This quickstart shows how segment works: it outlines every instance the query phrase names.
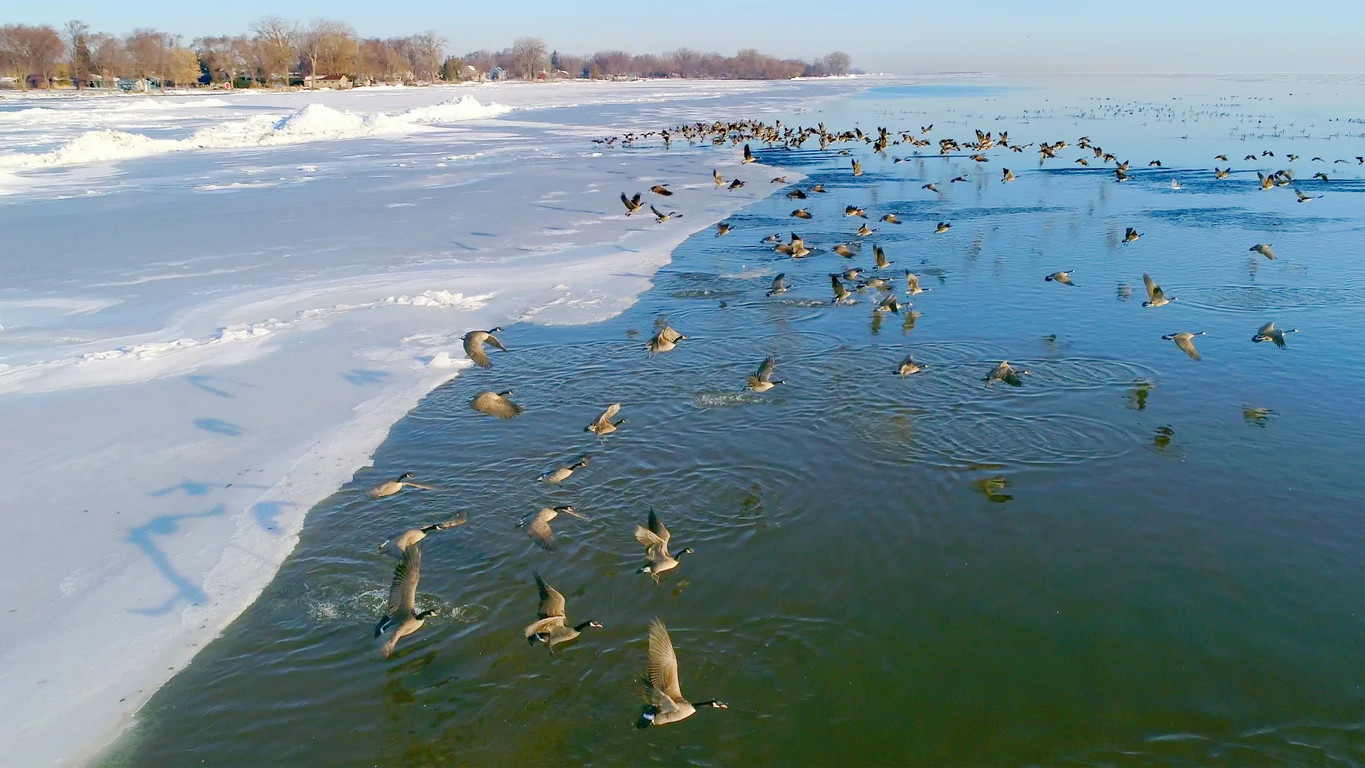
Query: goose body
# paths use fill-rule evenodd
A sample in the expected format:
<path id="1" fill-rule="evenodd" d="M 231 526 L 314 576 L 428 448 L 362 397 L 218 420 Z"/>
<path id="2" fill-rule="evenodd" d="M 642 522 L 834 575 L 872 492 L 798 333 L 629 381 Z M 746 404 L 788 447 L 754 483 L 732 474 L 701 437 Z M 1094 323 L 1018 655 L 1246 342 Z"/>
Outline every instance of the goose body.
<path id="1" fill-rule="evenodd" d="M 914 361 L 912 356 L 908 356 L 897 366 L 897 372 L 902 379 L 910 375 L 919 373 L 923 370 L 923 366 L 919 365 Z"/>
<path id="2" fill-rule="evenodd" d="M 1176 300 L 1175 297 L 1167 297 L 1162 290 L 1148 274 L 1144 273 L 1143 278 L 1146 290 L 1148 296 L 1148 300 L 1143 302 L 1142 307 L 1159 307 L 1168 304 L 1172 301 Z"/>
<path id="3" fill-rule="evenodd" d="M 775 364 L 775 358 L 769 356 L 762 363 L 756 373 L 748 377 L 746 384 L 746 388 L 752 391 L 760 393 L 770 390 L 777 384 L 784 383 L 780 380 L 775 381 L 771 379 Z"/>
<path id="4" fill-rule="evenodd" d="M 557 485 L 562 483 L 575 473 L 575 471 L 588 465 L 589 461 L 589 457 L 585 454 L 579 458 L 573 463 L 556 469 L 546 473 L 537 478 L 537 482 L 544 482 Z"/>
<path id="5" fill-rule="evenodd" d="M 785 273 L 780 273 L 774 277 L 770 290 L 765 294 L 768 296 L 773 296 L 785 293 L 788 289 Z"/>
<path id="6" fill-rule="evenodd" d="M 723 709 L 728 708 L 726 704 L 717 700 L 710 700 L 693 704 L 684 698 L 680 689 L 677 658 L 671 639 L 662 620 L 656 618 L 651 621 L 648 639 L 648 662 L 646 680 L 646 694 L 649 702 L 637 723 L 638 728 L 665 725 L 683 720 L 694 714 L 699 708 L 708 707 Z"/>
<path id="7" fill-rule="evenodd" d="M 1193 337 L 1205 335 L 1205 332 L 1181 332 L 1163 335 L 1161 339 L 1174 341 L 1179 349 L 1183 351 L 1190 357 L 1195 360 L 1200 360 L 1201 357 L 1193 342 Z"/>
<path id="8" fill-rule="evenodd" d="M 650 574 L 657 583 L 661 574 L 678 567 L 683 556 L 694 553 L 690 547 L 680 551 L 676 557 L 670 554 L 669 549 L 671 535 L 651 507 L 648 515 L 647 526 L 636 526 L 634 533 L 635 538 L 645 549 L 646 563 L 636 572 Z"/>
<path id="9" fill-rule="evenodd" d="M 926 289 L 921 288 L 918 276 L 907 270 L 906 273 L 907 291 L 909 295 L 917 295 L 924 292 Z"/>
<path id="10" fill-rule="evenodd" d="M 1273 261 L 1276 258 L 1271 246 L 1271 244 L 1266 244 L 1263 243 L 1252 246 L 1249 251 L 1258 253 Z"/>
<path id="11" fill-rule="evenodd" d="M 554 542 L 554 534 L 549 524 L 561 513 L 581 519 L 585 519 L 569 504 L 557 507 L 545 507 L 524 517 L 517 525 L 527 529 L 528 536 L 537 541 L 540 546 L 548 550 L 553 548 Z"/>
<path id="12" fill-rule="evenodd" d="M 543 642 L 553 656 L 556 647 L 575 639 L 588 627 L 600 628 L 604 625 L 590 619 L 577 625 L 568 625 L 565 613 L 565 600 L 562 594 L 546 583 L 538 572 L 534 574 L 539 593 L 538 620 L 527 626 L 524 631 L 528 643 Z"/>
<path id="13" fill-rule="evenodd" d="M 1075 286 L 1071 279 L 1071 270 L 1055 272 L 1045 276 L 1045 281 L 1058 283 L 1071 286 Z"/>
<path id="14" fill-rule="evenodd" d="M 935 232 L 936 234 L 940 234 L 945 233 L 951 228 L 951 224 L 947 222 L 939 222 L 936 227 Z"/>
<path id="15" fill-rule="evenodd" d="M 830 276 L 834 297 L 832 303 L 837 304 L 842 303 L 849 299 L 852 295 L 848 288 L 841 283 L 838 274 L 831 274 Z"/>
<path id="16" fill-rule="evenodd" d="M 523 412 L 524 408 L 507 398 L 514 393 L 510 390 L 502 392 L 484 391 L 477 394 L 470 400 L 470 406 L 473 410 L 502 419 L 509 419 L 514 418 Z"/>
<path id="17" fill-rule="evenodd" d="M 1277 329 L 1273 321 L 1262 326 L 1252 338 L 1252 341 L 1257 343 L 1269 341 L 1274 343 L 1277 347 L 1286 348 L 1286 334 L 1291 333 L 1298 332 L 1298 329 Z"/>
<path id="18" fill-rule="evenodd" d="M 643 209 L 642 196 L 639 192 L 629 199 L 623 191 L 619 197 L 627 210 L 626 216 L 630 216 Z"/>
<path id="19" fill-rule="evenodd" d="M 410 472 L 405 472 L 394 480 L 384 482 L 366 492 L 368 496 L 375 499 L 388 497 L 397 494 L 405 488 L 412 488 L 424 490 L 435 490 L 431 487 L 409 481 L 414 475 Z"/>
<path id="20" fill-rule="evenodd" d="M 648 352 L 652 355 L 670 351 L 676 347 L 677 342 L 688 338 L 665 324 L 647 345 Z"/>
<path id="21" fill-rule="evenodd" d="M 1015 370 L 1007 361 L 1001 361 L 984 379 L 988 385 L 992 384 L 996 381 L 1002 381 L 1009 385 L 1018 387 L 1022 385 L 1021 375 L 1027 375 L 1031 372 L 1026 369 Z"/>
<path id="22" fill-rule="evenodd" d="M 625 419 L 615 422 L 611 421 L 619 412 L 621 408 L 621 403 L 613 403 L 607 407 L 605 411 L 591 424 L 586 427 L 585 431 L 592 432 L 600 436 L 616 431 L 619 426 L 625 423 Z"/>

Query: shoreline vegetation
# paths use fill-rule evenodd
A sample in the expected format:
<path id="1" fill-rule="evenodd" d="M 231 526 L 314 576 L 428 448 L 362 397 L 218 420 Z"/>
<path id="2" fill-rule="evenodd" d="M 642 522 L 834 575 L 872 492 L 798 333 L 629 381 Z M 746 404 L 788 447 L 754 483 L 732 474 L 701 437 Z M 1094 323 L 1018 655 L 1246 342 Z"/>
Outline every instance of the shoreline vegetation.
<path id="1" fill-rule="evenodd" d="M 658 78 L 763 80 L 855 74 L 850 56 L 839 50 L 809 61 L 779 58 L 748 47 L 731 56 L 682 48 L 660 54 L 634 54 L 619 50 L 606 50 L 584 55 L 563 53 L 535 36 L 518 38 L 511 47 L 496 51 L 481 49 L 458 55 L 448 53 L 449 42 L 433 30 L 404 37 L 364 38 L 345 22 L 319 18 L 304 24 L 268 15 L 251 23 L 246 34 L 197 37 L 185 44 L 182 36 L 142 27 L 122 36 L 93 31 L 85 22 L 71 20 L 60 28 L 11 24 L 0 26 L 0 89 L 92 89 L 142 92 L 168 88 L 347 88 L 356 85 L 399 84 L 416 85 L 497 80 L 625 79 Z"/>

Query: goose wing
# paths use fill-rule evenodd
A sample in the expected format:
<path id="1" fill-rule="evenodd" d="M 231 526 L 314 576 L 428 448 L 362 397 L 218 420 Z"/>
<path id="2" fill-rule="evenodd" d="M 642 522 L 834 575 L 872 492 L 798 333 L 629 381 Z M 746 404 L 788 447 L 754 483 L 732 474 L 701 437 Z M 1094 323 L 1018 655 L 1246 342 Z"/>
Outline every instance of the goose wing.
<path id="1" fill-rule="evenodd" d="M 1144 273 L 1143 278 L 1147 293 L 1149 298 L 1149 302 L 1154 302 L 1165 295 L 1162 290 L 1148 274 Z"/>
<path id="2" fill-rule="evenodd" d="M 680 687 L 676 654 L 668 632 L 662 620 L 656 617 L 651 621 L 648 639 L 648 679 L 651 686 L 675 702 L 683 699 Z"/>
<path id="3" fill-rule="evenodd" d="M 743 150 L 744 160 L 747 162 L 751 162 L 755 159 L 753 155 L 749 144 L 745 143 Z"/>
<path id="4" fill-rule="evenodd" d="M 666 543 L 671 539 L 671 534 L 659 518 L 654 510 L 651 508 L 648 514 L 648 530 L 662 542 Z"/>
<path id="5" fill-rule="evenodd" d="M 644 526 L 637 526 L 634 532 L 634 536 L 639 543 L 646 548 L 646 558 L 652 560 L 656 560 L 661 559 L 660 555 L 666 555 L 666 546 L 667 542 Z"/>
<path id="6" fill-rule="evenodd" d="M 523 407 L 494 392 L 488 391 L 476 395 L 471 401 L 471 406 L 474 410 L 503 419 L 510 419 L 522 414 Z"/>
<path id="7" fill-rule="evenodd" d="M 469 358 L 478 366 L 484 368 L 491 368 L 491 363 L 483 347 L 483 340 L 479 335 L 473 334 L 469 334 L 464 337 L 463 344 L 464 350 Z"/>
<path id="8" fill-rule="evenodd" d="M 548 520 L 543 512 L 537 514 L 528 526 L 528 535 L 535 539 L 545 549 L 552 549 L 554 541 L 554 535 Z"/>
<path id="9" fill-rule="evenodd" d="M 419 576 L 421 556 L 420 544 L 413 544 L 403 550 L 403 556 L 395 568 L 387 609 L 387 615 L 392 616 L 404 613 L 411 613 L 415 611 L 415 599 Z"/>
<path id="10" fill-rule="evenodd" d="M 541 618 L 559 617 L 563 618 L 565 614 L 565 600 L 562 594 L 547 584 L 538 573 L 534 574 L 540 598 L 538 613 Z"/>
<path id="11" fill-rule="evenodd" d="M 621 201 L 628 211 L 632 211 L 633 213 L 634 207 L 631 201 L 623 191 L 620 196 Z"/>
<path id="12" fill-rule="evenodd" d="M 1173 336 L 1173 339 L 1178 347 L 1194 360 L 1200 360 L 1201 358 L 1193 342 L 1191 334 L 1181 333 Z"/>
<path id="13" fill-rule="evenodd" d="M 1275 329 L 1273 320 L 1265 324 L 1258 330 L 1257 335 L 1260 336 L 1269 336 Z"/>
<path id="14" fill-rule="evenodd" d="M 755 377 L 758 381 L 765 382 L 770 381 L 775 365 L 775 360 L 772 356 L 765 359 L 756 372 Z"/>

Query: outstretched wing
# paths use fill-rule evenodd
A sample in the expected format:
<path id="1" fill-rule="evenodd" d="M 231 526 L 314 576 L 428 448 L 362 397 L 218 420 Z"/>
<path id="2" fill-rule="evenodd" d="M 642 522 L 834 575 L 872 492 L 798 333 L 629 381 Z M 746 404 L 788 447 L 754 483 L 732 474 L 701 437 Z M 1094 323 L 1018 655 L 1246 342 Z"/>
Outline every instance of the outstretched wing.
<path id="1" fill-rule="evenodd" d="M 540 599 L 538 613 L 541 618 L 558 617 L 565 617 L 565 600 L 562 594 L 547 584 L 537 571 L 534 575 L 538 588 Z"/>
<path id="2" fill-rule="evenodd" d="M 666 543 L 671 539 L 671 534 L 659 518 L 654 510 L 651 507 L 648 514 L 648 529 L 662 542 Z"/>
<path id="3" fill-rule="evenodd" d="M 775 366 L 775 357 L 767 357 L 760 366 L 755 375 L 758 380 L 762 382 L 769 382 Z"/>
<path id="4" fill-rule="evenodd" d="M 415 608 L 415 599 L 419 576 L 421 556 L 420 545 L 414 543 L 403 550 L 403 557 L 395 568 L 386 614 L 390 616 L 405 612 L 413 612 Z"/>
<path id="5" fill-rule="evenodd" d="M 1190 357 L 1195 360 L 1200 360 L 1201 358 L 1190 336 L 1183 334 L 1177 334 L 1174 338 L 1176 345 Z"/>
<path id="6" fill-rule="evenodd" d="M 648 639 L 648 679 L 652 687 L 675 701 L 682 700 L 676 655 L 670 636 L 662 620 L 656 617 L 651 621 Z"/>
<path id="7" fill-rule="evenodd" d="M 1149 302 L 1154 302 L 1164 295 L 1162 290 L 1148 274 L 1144 273 L 1143 278 L 1147 293 L 1149 298 Z"/>
<path id="8" fill-rule="evenodd" d="M 754 157 L 751 150 L 750 145 L 746 143 L 743 149 L 744 158 L 746 162 L 750 162 L 754 161 Z"/>

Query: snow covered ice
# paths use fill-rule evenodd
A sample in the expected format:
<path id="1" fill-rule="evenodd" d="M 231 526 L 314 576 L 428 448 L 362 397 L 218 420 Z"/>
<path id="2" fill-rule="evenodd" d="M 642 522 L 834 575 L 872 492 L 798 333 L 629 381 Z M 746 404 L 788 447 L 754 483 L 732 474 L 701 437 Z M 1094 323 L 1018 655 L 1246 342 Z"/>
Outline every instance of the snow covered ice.
<path id="1" fill-rule="evenodd" d="M 5 622 L 0 627 L 0 737 L 15 765 L 68 764 L 88 758 L 112 740 L 146 698 L 255 598 L 293 547 L 308 508 L 344 484 L 420 397 L 468 366 L 458 341 L 466 330 L 529 321 L 545 324 L 584 323 L 609 317 L 631 305 L 678 242 L 770 191 L 766 180 L 729 193 L 714 191 L 709 169 L 733 176 L 739 153 L 705 148 L 598 150 L 590 138 L 695 120 L 757 116 L 798 99 L 850 92 L 851 83 L 650 82 L 131 97 L 10 97 L 0 102 L 0 420 L 6 440 L 4 526 L 13 547 L 3 566 Z M 669 181 L 686 218 L 660 225 L 648 217 L 624 217 L 617 195 Z M 516 353 L 515 328 L 501 336 Z"/>

